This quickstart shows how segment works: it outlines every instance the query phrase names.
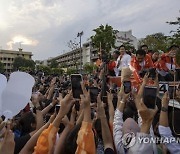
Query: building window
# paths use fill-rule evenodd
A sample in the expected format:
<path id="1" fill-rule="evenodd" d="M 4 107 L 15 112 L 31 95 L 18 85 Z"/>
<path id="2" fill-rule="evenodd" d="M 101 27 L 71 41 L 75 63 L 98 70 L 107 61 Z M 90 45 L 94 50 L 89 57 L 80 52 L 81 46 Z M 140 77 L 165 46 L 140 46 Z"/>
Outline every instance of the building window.
<path id="1" fill-rule="evenodd" d="M 4 58 L 5 61 L 7 58 Z"/>
<path id="2" fill-rule="evenodd" d="M 12 60 L 10 59 L 12 58 L 8 58 L 8 61 Z"/>

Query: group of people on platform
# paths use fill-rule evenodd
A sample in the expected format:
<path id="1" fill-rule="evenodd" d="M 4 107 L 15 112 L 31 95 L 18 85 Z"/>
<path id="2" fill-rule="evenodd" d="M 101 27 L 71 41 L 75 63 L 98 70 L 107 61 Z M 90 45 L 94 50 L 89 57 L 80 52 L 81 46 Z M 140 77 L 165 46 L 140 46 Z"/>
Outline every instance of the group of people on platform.
<path id="1" fill-rule="evenodd" d="M 169 48 L 168 52 L 148 50 L 148 46 L 146 45 L 142 45 L 139 50 L 138 50 L 134 53 L 132 53 L 126 50 L 126 46 L 122 45 L 119 48 L 119 50 L 115 50 L 112 55 L 113 59 L 114 60 L 109 61 L 108 68 L 110 77 L 111 76 L 120 76 L 123 68 L 129 68 L 132 70 L 134 78 L 137 82 L 137 83 L 141 83 L 142 82 L 142 78 L 147 71 L 152 68 L 155 68 L 158 73 L 160 82 L 161 81 L 174 81 L 174 75 L 176 71 L 176 70 L 180 68 L 176 62 L 176 53 L 179 52 L 179 46 L 175 45 L 173 45 Z M 98 60 L 97 66 L 101 68 L 102 61 L 101 54 Z M 176 78 L 180 77 L 180 76 L 176 76 Z M 100 62 L 101 59 L 101 64 Z"/>

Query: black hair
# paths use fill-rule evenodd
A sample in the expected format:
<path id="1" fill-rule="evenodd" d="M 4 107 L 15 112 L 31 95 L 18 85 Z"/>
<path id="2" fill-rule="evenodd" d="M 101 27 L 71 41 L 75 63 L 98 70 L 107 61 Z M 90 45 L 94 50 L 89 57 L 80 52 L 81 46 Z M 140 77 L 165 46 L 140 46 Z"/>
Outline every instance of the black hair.
<path id="1" fill-rule="evenodd" d="M 116 50 L 112 53 L 119 55 L 120 55 L 120 54 L 118 50 Z"/>
<path id="2" fill-rule="evenodd" d="M 33 127 L 32 129 L 31 124 L 35 124 L 36 122 L 35 116 L 34 116 L 32 112 L 28 112 L 24 114 L 20 120 L 19 123 L 22 129 L 21 130 L 23 135 L 24 133 L 24 135 L 29 133 L 34 130 L 33 129 Z"/>
<path id="3" fill-rule="evenodd" d="M 141 55 L 145 56 L 146 54 L 146 52 L 145 51 L 140 49 L 141 50 L 137 50 L 136 53 L 136 55 Z"/>
<path id="4" fill-rule="evenodd" d="M 143 47 L 147 47 L 147 48 L 149 47 L 145 44 L 143 45 L 141 45 L 140 48 L 141 50 Z"/>
<path id="5" fill-rule="evenodd" d="M 179 49 L 179 46 L 177 45 L 172 45 L 169 47 L 169 51 Z"/>
<path id="6" fill-rule="evenodd" d="M 124 121 L 128 118 L 133 118 L 134 117 L 134 113 L 132 109 L 130 107 L 126 107 L 123 112 L 123 121 Z"/>
<path id="7" fill-rule="evenodd" d="M 70 154 L 74 154 L 76 152 L 77 146 L 76 140 L 77 140 L 79 129 L 80 131 L 81 125 L 82 124 L 77 124 L 71 131 L 67 136 L 65 140 L 64 152 L 62 153 Z"/>
<path id="8" fill-rule="evenodd" d="M 121 47 L 123 47 L 126 49 L 125 45 L 121 45 L 121 46 L 120 45 L 118 49 L 120 50 Z"/>

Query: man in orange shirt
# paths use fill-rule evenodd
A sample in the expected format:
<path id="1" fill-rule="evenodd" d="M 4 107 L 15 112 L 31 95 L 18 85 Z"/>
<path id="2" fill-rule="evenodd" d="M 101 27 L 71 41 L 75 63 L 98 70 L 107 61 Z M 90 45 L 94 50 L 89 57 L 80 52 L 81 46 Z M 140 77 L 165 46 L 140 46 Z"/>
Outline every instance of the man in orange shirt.
<path id="1" fill-rule="evenodd" d="M 174 77 L 175 69 L 179 67 L 176 62 L 176 58 L 175 56 L 178 51 L 179 53 L 179 46 L 175 45 L 173 45 L 169 48 L 169 52 L 162 55 L 161 57 L 160 64 L 160 68 L 159 73 L 163 78 L 164 76 L 164 80 L 169 81 L 173 81 L 174 79 Z"/>
<path id="2" fill-rule="evenodd" d="M 134 78 L 137 82 L 137 83 L 141 83 L 142 82 L 142 78 L 145 73 L 146 72 L 151 68 L 153 68 L 154 67 L 151 57 L 147 54 L 146 53 L 144 50 L 137 50 L 136 55 L 137 56 L 132 57 L 130 67 L 131 71 L 132 70 Z"/>

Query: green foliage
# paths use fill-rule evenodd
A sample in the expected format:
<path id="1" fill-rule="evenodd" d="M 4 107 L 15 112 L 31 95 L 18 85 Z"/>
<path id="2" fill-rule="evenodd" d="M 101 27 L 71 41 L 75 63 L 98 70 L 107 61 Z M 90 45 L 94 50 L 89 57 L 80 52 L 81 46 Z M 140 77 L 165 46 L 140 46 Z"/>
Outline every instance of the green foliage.
<path id="1" fill-rule="evenodd" d="M 104 26 L 105 25 L 101 25 L 97 28 L 93 30 L 96 34 L 93 36 L 91 36 L 92 43 L 94 46 L 94 47 L 99 49 L 100 47 L 100 43 L 101 45 L 101 49 L 103 49 L 107 52 L 109 52 L 113 46 L 114 48 L 115 46 L 115 41 L 116 37 L 115 35 L 117 31 L 115 30 L 113 30 L 113 28 L 107 24 Z"/>
<path id="2" fill-rule="evenodd" d="M 127 42 L 122 44 L 126 47 L 126 50 L 130 50 L 131 49 L 135 50 L 135 48 L 131 43 Z"/>
<path id="3" fill-rule="evenodd" d="M 55 60 L 51 60 L 50 65 L 51 68 L 57 68 L 58 66 L 58 62 Z"/>
<path id="4" fill-rule="evenodd" d="M 139 45 L 143 45 L 146 44 L 150 50 L 156 51 L 158 50 L 167 51 L 168 47 L 169 47 L 168 42 L 167 36 L 166 36 L 162 33 L 154 33 L 156 34 L 147 35 L 146 38 L 142 39 L 139 43 Z"/>
<path id="5" fill-rule="evenodd" d="M 36 69 L 38 70 L 36 71 L 41 71 L 45 73 L 46 74 L 51 74 L 51 70 L 52 71 L 50 67 L 43 65 L 38 65 Z"/>
<path id="6" fill-rule="evenodd" d="M 35 66 L 35 62 L 32 60 L 26 60 L 25 58 L 21 57 L 16 57 L 14 60 L 13 65 L 13 69 L 16 70 L 20 69 L 21 68 L 29 68 L 30 70 L 34 70 Z"/>
<path id="7" fill-rule="evenodd" d="M 56 74 L 60 75 L 64 73 L 64 70 L 60 68 L 52 68 L 51 71 L 52 74 Z"/>
<path id="8" fill-rule="evenodd" d="M 173 35 L 168 37 L 170 44 L 174 44 L 179 45 L 180 43 L 180 17 L 177 17 L 177 20 L 172 22 L 166 22 L 171 25 L 178 26 L 176 30 L 173 30 L 169 33 L 173 33 L 171 34 Z"/>
<path id="9" fill-rule="evenodd" d="M 87 73 L 92 74 L 94 70 L 95 68 L 96 70 L 96 65 L 87 63 L 83 66 L 84 71 Z"/>
<path id="10" fill-rule="evenodd" d="M 77 70 L 72 68 L 68 68 L 67 71 L 67 75 L 69 75 L 77 73 Z"/>
<path id="11" fill-rule="evenodd" d="M 4 71 L 4 65 L 1 61 L 0 63 L 0 73 L 3 73 Z"/>

